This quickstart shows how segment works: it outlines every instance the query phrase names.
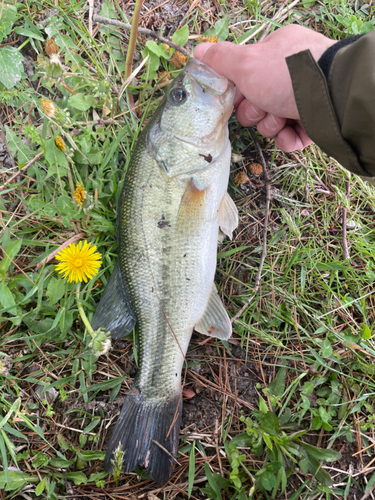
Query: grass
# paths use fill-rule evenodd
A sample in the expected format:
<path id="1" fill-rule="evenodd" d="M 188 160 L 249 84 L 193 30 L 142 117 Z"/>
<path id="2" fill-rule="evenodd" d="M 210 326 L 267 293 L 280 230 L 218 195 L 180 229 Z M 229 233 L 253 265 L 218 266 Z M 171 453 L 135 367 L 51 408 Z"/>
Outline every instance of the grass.
<path id="1" fill-rule="evenodd" d="M 104 259 L 99 275 L 80 288 L 80 300 L 90 320 L 117 259 L 115 211 L 132 148 L 143 125 L 157 107 L 164 88 L 157 74 L 163 67 L 174 76 L 178 73 L 163 49 L 138 37 L 135 68 L 147 54 L 149 62 L 124 91 L 127 39 L 115 27 L 94 25 L 90 35 L 86 5 L 82 1 L 56 4 L 27 2 L 4 5 L 5 23 L 1 26 L 2 48 L 23 46 L 22 56 L 36 59 L 36 54 L 44 55 L 45 39 L 54 37 L 64 64 L 60 80 L 48 79 L 48 61 L 39 58 L 39 69 L 34 65 L 34 76 L 21 75 L 17 84 L 8 88 L 0 85 L 1 115 L 11 159 L 2 169 L 0 295 L 1 376 L 0 401 L 0 497 L 91 498 L 161 498 L 161 489 L 141 470 L 113 481 L 102 468 L 106 438 L 136 371 L 137 360 L 137 329 L 127 338 L 116 341 L 108 356 L 94 357 L 89 350 L 90 339 L 78 314 L 73 284 L 67 284 L 56 273 L 53 260 L 37 267 L 52 252 L 74 235 L 81 235 L 97 246 Z M 259 139 L 270 165 L 271 199 L 268 245 L 259 291 L 235 324 L 233 337 L 227 344 L 195 334 L 189 348 L 179 463 L 170 482 L 163 489 L 164 498 L 261 499 L 370 498 L 375 481 L 373 457 L 375 420 L 373 410 L 375 390 L 374 369 L 375 188 L 351 175 L 314 146 L 290 155 L 276 150 L 272 141 Z M 347 2 L 301 3 L 282 18 L 274 18 L 280 5 L 254 2 L 244 4 L 215 2 L 215 14 L 199 4 L 180 4 L 180 18 L 160 8 L 154 17 L 143 8 L 140 22 L 158 31 L 165 24 L 173 41 L 190 48 L 195 37 L 209 30 L 220 38 L 239 43 L 270 19 L 269 28 L 298 21 L 337 39 L 373 28 L 372 7 Z M 225 240 L 219 250 L 216 282 L 232 317 L 252 295 L 262 249 L 265 195 L 263 178 L 250 173 L 250 165 L 261 161 L 249 133 L 230 120 L 234 159 L 229 189 L 240 212 L 240 225 L 232 242 Z M 100 15 L 125 21 L 132 16 L 132 7 L 123 14 L 116 2 L 105 1 Z M 69 117 L 50 120 L 41 109 L 41 96 L 54 101 Z M 71 199 L 77 183 L 82 183 L 87 194 L 82 208 Z M 342 219 L 346 210 L 349 259 L 344 259 Z M 245 172 L 250 179 L 237 187 L 234 181 L 236 173 Z M 44 156 L 10 179 L 41 151 Z M 57 149 L 54 138 L 62 136 L 66 150 Z M 138 116 L 132 114 L 128 91 L 133 95 Z"/>

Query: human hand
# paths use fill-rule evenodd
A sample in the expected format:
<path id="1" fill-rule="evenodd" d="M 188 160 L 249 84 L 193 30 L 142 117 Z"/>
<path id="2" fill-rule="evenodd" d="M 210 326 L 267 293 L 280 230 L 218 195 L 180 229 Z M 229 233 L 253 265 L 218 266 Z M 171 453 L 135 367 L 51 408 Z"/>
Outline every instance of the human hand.
<path id="1" fill-rule="evenodd" d="M 221 42 L 216 44 L 204 43 L 197 46 L 194 51 L 194 57 L 207 65 L 236 84 L 237 90 L 235 101 L 236 117 L 243 126 L 249 126 L 256 125 L 260 134 L 268 138 L 275 138 L 275 145 L 283 151 L 288 152 L 303 148 L 312 143 L 302 126 L 294 96 L 291 80 L 285 58 L 301 51 L 309 49 L 316 62 L 324 52 L 336 42 L 307 28 L 296 25 L 288 25 L 277 30 L 257 44 L 242 46 L 227 42 Z"/>

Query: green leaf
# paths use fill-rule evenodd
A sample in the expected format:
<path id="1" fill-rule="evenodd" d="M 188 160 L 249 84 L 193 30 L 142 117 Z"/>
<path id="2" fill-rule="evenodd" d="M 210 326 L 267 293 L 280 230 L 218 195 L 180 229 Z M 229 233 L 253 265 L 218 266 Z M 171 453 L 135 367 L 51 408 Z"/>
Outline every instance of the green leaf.
<path id="1" fill-rule="evenodd" d="M 259 403 L 259 410 L 264 413 L 267 413 L 269 411 L 268 408 L 268 407 L 263 398 L 260 398 Z"/>
<path id="2" fill-rule="evenodd" d="M 57 206 L 61 213 L 61 214 L 74 215 L 78 210 L 74 204 L 71 200 L 69 196 L 65 195 L 63 195 L 58 198 L 57 202 Z"/>
<path id="3" fill-rule="evenodd" d="M 105 456 L 106 452 L 98 451 L 83 451 L 81 452 L 77 452 L 78 457 L 82 460 L 86 462 L 93 460 L 98 460 L 103 461 Z"/>
<path id="4" fill-rule="evenodd" d="M 188 498 L 190 498 L 192 491 L 194 482 L 195 470 L 195 441 L 193 441 L 192 446 L 190 453 L 189 462 L 188 484 Z"/>
<path id="5" fill-rule="evenodd" d="M 366 325 L 361 323 L 362 329 L 360 333 L 361 337 L 366 340 L 371 338 L 371 332 L 370 328 Z"/>
<path id="6" fill-rule="evenodd" d="M 28 28 L 25 28 L 19 27 L 14 30 L 17 34 L 25 36 L 29 38 L 32 38 L 40 41 L 44 41 L 44 38 L 40 32 L 36 27 L 37 32 L 35 32 L 32 30 Z"/>
<path id="7" fill-rule="evenodd" d="M 214 35 L 216 36 L 218 41 L 225 41 L 229 34 L 228 25 L 228 16 L 226 15 L 221 19 L 219 20 L 215 23 L 214 28 L 208 30 L 203 34 L 206 36 L 210 36 Z"/>
<path id="8" fill-rule="evenodd" d="M 328 462 L 333 462 L 338 460 L 342 457 L 340 453 L 330 449 L 321 449 L 307 444 L 303 442 L 300 442 L 301 445 L 305 450 L 308 455 L 316 459 L 316 460 L 320 460 Z"/>
<path id="9" fill-rule="evenodd" d="M 70 460 L 66 460 L 59 458 L 55 458 L 50 460 L 49 465 L 59 468 L 67 468 L 74 464 L 76 460 L 76 458 Z"/>
<path id="10" fill-rule="evenodd" d="M 187 43 L 189 35 L 189 29 L 187 24 L 175 32 L 172 38 L 172 42 L 180 46 L 184 46 Z"/>
<path id="11" fill-rule="evenodd" d="M 2 308 L 7 310 L 7 312 L 13 315 L 17 315 L 17 311 L 15 307 L 15 302 L 14 298 L 5 281 L 1 281 L 0 284 L 0 304 Z"/>
<path id="12" fill-rule="evenodd" d="M 230 250 L 223 252 L 217 254 L 217 259 L 219 259 L 227 257 L 235 254 L 243 250 L 250 248 L 250 246 L 239 246 L 241 247 L 234 248 Z"/>
<path id="13" fill-rule="evenodd" d="M 150 40 L 146 42 L 146 48 L 153 53 L 159 57 L 163 57 L 165 59 L 169 59 L 170 55 L 166 48 L 162 44 L 158 45 L 155 41 Z"/>
<path id="14" fill-rule="evenodd" d="M 375 483 L 375 473 L 374 473 L 366 485 L 365 490 L 365 494 L 370 492 L 372 489 Z"/>
<path id="15" fill-rule="evenodd" d="M 8 89 L 14 87 L 21 79 L 23 71 L 23 62 L 24 58 L 22 54 L 16 49 L 8 46 L 0 48 L 0 82 Z"/>
<path id="16" fill-rule="evenodd" d="M 82 93 L 78 93 L 76 94 L 71 96 L 68 101 L 68 106 L 71 106 L 81 111 L 86 111 L 92 106 L 94 101 L 94 97 L 91 95 L 85 95 Z"/>
<path id="17" fill-rule="evenodd" d="M 36 486 L 35 493 L 36 496 L 40 496 L 43 492 L 45 488 L 45 484 L 44 479 Z"/>
<path id="18" fill-rule="evenodd" d="M 159 67 L 160 63 L 160 57 L 155 54 L 147 48 L 141 52 L 144 59 L 148 56 L 148 61 L 147 59 L 146 66 L 147 70 L 145 75 L 145 79 L 151 80 L 156 79 L 157 75 L 157 71 Z"/>
<path id="19" fill-rule="evenodd" d="M 46 293 L 47 296 L 50 300 L 50 304 L 53 305 L 57 303 L 63 296 L 65 292 L 65 281 L 61 278 L 55 277 L 57 278 L 53 278 L 49 281 Z"/>
<path id="20" fill-rule="evenodd" d="M 9 483 L 6 482 L 6 475 L 5 471 L 0 472 L 0 490 L 11 491 L 15 490 L 27 485 L 27 483 L 40 481 L 37 477 L 33 478 L 30 474 L 23 474 L 20 472 L 8 470 L 9 478 Z"/>
<path id="21" fill-rule="evenodd" d="M 260 411 L 254 411 L 253 414 L 259 421 L 263 431 L 270 435 L 275 436 L 279 435 L 279 424 L 278 420 L 276 416 L 273 412 L 268 411 L 266 414 Z"/>
<path id="22" fill-rule="evenodd" d="M 2 6 L 0 22 L 0 26 L 4 23 L 8 23 L 13 24 L 15 21 L 17 17 L 17 7 L 13 5 L 6 3 L 2 5 Z"/>
<path id="23" fill-rule="evenodd" d="M 281 397 L 285 389 L 285 388 L 286 369 L 284 365 L 282 368 L 280 368 L 276 376 L 275 380 L 268 385 L 269 388 L 272 395 L 275 396 Z"/>
<path id="24" fill-rule="evenodd" d="M 269 491 L 275 487 L 276 483 L 276 478 L 274 474 L 268 471 L 266 471 L 261 474 L 261 483 L 264 488 L 268 491 Z"/>
<path id="25" fill-rule="evenodd" d="M 53 138 L 46 141 L 45 159 L 48 163 L 50 167 L 48 170 L 47 177 L 57 173 L 57 172 L 61 168 L 60 175 L 65 175 L 65 170 L 63 170 L 63 167 L 68 168 L 68 162 L 64 153 L 56 147 L 55 142 Z"/>
<path id="26" fill-rule="evenodd" d="M 249 447 L 252 441 L 251 437 L 246 433 L 242 433 L 232 438 L 234 439 L 230 442 L 231 446 L 232 444 L 236 446 L 237 447 Z"/>
<path id="27" fill-rule="evenodd" d="M 344 271 L 349 269 L 349 267 L 350 266 L 341 264 L 339 263 L 332 262 L 328 263 L 318 263 L 315 267 L 319 270 L 326 271 L 335 271 L 339 270 Z"/>
<path id="28" fill-rule="evenodd" d="M 83 433 L 86 434 L 88 433 L 96 427 L 99 423 L 101 419 L 98 417 L 99 418 L 94 418 L 91 423 L 87 425 L 84 430 Z"/>
<path id="29" fill-rule="evenodd" d="M 316 0 L 302 0 L 303 7 L 306 9 L 308 9 L 312 7 L 315 3 Z"/>
<path id="30" fill-rule="evenodd" d="M 114 7 L 111 1 L 109 0 L 105 0 L 102 5 L 101 11 L 100 11 L 99 15 L 105 17 L 113 19 L 118 19 L 118 16 Z"/>
<path id="31" fill-rule="evenodd" d="M 66 479 L 73 482 L 75 485 L 86 484 L 87 482 L 87 478 L 85 474 L 81 472 L 70 472 L 66 473 Z"/>
<path id="32" fill-rule="evenodd" d="M 14 260 L 18 253 L 21 247 L 22 243 L 22 239 L 18 239 L 20 240 L 13 240 L 6 249 L 4 258 L 3 259 L 0 265 L 0 273 L 4 273 L 5 274 L 8 270 L 12 260 Z"/>
<path id="33" fill-rule="evenodd" d="M 105 381 L 97 383 L 98 384 L 91 385 L 81 390 L 83 394 L 87 394 L 87 392 L 98 391 L 100 390 L 103 391 L 111 389 L 119 384 L 120 384 L 128 377 L 125 376 L 121 377 Z"/>
<path id="34" fill-rule="evenodd" d="M 216 495 L 216 500 L 222 500 L 222 495 L 221 497 L 220 489 L 216 482 L 214 477 L 210 469 L 208 462 L 205 462 L 204 467 L 206 476 L 209 484 L 212 489 Z"/>
<path id="35" fill-rule="evenodd" d="M 329 358 L 332 354 L 332 347 L 330 342 L 328 338 L 327 338 L 322 342 L 321 347 L 322 357 L 325 358 Z"/>
<path id="36" fill-rule="evenodd" d="M 57 440 L 59 445 L 62 450 L 69 450 L 71 447 L 71 445 L 63 438 L 61 434 L 57 434 Z"/>

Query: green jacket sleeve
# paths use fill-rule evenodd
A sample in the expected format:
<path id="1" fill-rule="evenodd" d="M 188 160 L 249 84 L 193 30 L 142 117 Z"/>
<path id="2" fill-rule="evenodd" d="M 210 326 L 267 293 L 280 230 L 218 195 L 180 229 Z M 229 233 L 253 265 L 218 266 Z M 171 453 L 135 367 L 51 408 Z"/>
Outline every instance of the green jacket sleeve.
<path id="1" fill-rule="evenodd" d="M 300 52 L 291 56 L 286 59 L 292 81 L 295 98 L 302 123 L 309 137 L 329 155 L 350 171 L 375 184 L 375 30 L 346 43 L 344 41 L 334 45 L 324 54 L 319 62 L 324 58 L 323 72 L 320 66 L 313 58 L 309 50 Z"/>

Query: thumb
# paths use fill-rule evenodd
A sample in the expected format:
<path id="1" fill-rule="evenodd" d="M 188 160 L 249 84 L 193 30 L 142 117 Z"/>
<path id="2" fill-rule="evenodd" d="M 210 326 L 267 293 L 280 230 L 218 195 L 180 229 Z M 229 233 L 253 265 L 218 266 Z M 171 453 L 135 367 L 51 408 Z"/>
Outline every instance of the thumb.
<path id="1" fill-rule="evenodd" d="M 193 57 L 209 66 L 217 73 L 222 76 L 224 76 L 238 85 L 241 73 L 241 68 L 246 49 L 246 47 L 227 42 L 221 42 L 217 43 L 200 43 L 194 50 Z"/>

